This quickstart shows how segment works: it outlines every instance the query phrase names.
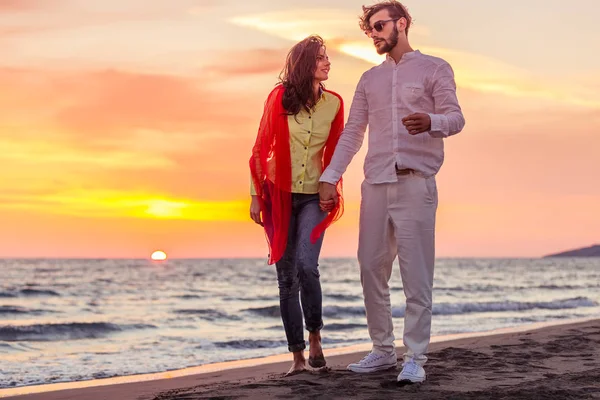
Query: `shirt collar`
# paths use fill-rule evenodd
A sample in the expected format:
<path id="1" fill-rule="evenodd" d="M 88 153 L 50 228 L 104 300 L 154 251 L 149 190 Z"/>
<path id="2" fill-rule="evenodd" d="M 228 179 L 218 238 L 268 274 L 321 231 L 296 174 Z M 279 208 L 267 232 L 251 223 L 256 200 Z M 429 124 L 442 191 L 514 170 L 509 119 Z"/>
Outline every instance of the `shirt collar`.
<path id="1" fill-rule="evenodd" d="M 415 58 L 421 55 L 422 53 L 418 50 L 413 50 L 415 51 L 408 52 L 403 54 L 400 61 L 404 61 L 409 60 L 413 58 Z M 395 65 L 395 60 L 388 54 L 386 56 L 386 63 L 394 63 Z"/>
<path id="2" fill-rule="evenodd" d="M 319 90 L 319 96 L 317 100 L 317 103 L 322 100 L 323 100 L 325 95 L 324 96 L 324 91 L 322 87 L 320 87 Z"/>

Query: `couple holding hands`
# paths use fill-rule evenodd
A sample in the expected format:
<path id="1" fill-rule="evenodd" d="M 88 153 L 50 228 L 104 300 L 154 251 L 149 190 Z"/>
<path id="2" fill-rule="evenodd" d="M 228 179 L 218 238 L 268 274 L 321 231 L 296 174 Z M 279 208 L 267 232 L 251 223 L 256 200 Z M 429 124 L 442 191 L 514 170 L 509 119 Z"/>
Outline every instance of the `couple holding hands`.
<path id="1" fill-rule="evenodd" d="M 276 264 L 281 313 L 289 350 L 294 359 L 289 375 L 306 370 L 304 327 L 309 331 L 309 366 L 317 368 L 327 365 L 321 347 L 322 299 L 318 261 L 325 230 L 343 214 L 342 175 L 361 146 L 368 126 L 368 150 L 364 165 L 365 178 L 361 188 L 358 257 L 369 334 L 373 344 L 371 352 L 361 360 L 347 366 L 356 373 L 368 373 L 397 367 L 389 286 L 394 260 L 398 257 L 406 302 L 403 339 L 406 350 L 403 356 L 403 368 L 398 377 L 398 382 L 415 383 L 425 381 L 426 353 L 430 340 L 435 249 L 435 220 L 438 201 L 435 177 L 444 160 L 443 139 L 462 131 L 465 122 L 457 97 L 453 70 L 445 60 L 413 50 L 407 39 L 412 17 L 399 1 L 385 1 L 364 7 L 359 26 L 371 40 L 379 54 L 387 54 L 384 62 L 363 73 L 356 87 L 348 118 L 344 125 L 344 102 L 340 95 L 325 88 L 323 84 L 328 78 L 331 66 L 323 39 L 313 35 L 298 43 L 290 50 L 278 84 L 268 96 L 249 163 L 252 177 L 250 217 L 263 227 L 270 251 L 269 264 Z"/>

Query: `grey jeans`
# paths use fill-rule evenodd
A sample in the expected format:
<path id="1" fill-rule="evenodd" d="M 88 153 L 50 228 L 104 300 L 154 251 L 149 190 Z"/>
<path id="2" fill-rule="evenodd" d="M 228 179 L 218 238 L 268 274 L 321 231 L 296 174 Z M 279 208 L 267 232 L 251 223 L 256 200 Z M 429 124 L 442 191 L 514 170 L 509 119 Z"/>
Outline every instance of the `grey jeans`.
<path id="1" fill-rule="evenodd" d="M 322 313 L 322 296 L 318 266 L 318 261 L 324 234 L 313 244 L 310 240 L 310 235 L 314 227 L 325 218 L 326 212 L 320 211 L 318 194 L 301 194 L 293 193 L 292 198 L 292 210 L 287 245 L 284 255 L 276 264 L 280 301 L 280 309 L 290 352 L 300 351 L 306 348 L 303 329 L 303 315 L 306 325 L 306 329 L 310 332 L 318 332 L 323 328 Z"/>

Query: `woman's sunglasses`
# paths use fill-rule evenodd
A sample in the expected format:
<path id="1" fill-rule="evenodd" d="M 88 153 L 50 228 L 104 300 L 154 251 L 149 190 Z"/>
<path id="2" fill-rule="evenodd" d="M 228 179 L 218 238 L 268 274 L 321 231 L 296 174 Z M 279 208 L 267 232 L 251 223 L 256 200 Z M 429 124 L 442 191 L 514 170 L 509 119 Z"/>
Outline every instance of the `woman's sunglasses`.
<path id="1" fill-rule="evenodd" d="M 378 21 L 374 23 L 373 28 L 369 29 L 368 28 L 364 33 L 368 35 L 372 33 L 373 29 L 378 32 L 381 32 L 387 22 L 394 21 L 394 22 L 399 20 L 401 18 L 397 18 L 393 19 L 390 19 L 386 20 Z"/>

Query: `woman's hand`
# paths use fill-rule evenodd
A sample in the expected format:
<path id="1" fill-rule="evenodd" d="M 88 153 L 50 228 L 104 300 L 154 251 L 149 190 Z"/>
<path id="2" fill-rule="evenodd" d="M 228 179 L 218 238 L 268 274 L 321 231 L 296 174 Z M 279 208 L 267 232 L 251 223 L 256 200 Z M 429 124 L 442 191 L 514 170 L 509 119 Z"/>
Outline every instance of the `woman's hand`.
<path id="1" fill-rule="evenodd" d="M 261 215 L 260 204 L 258 200 L 258 196 L 254 195 L 250 197 L 252 198 L 250 208 L 250 215 L 252 219 L 255 223 L 260 225 L 263 226 L 262 220 L 261 219 Z"/>

